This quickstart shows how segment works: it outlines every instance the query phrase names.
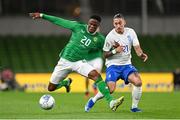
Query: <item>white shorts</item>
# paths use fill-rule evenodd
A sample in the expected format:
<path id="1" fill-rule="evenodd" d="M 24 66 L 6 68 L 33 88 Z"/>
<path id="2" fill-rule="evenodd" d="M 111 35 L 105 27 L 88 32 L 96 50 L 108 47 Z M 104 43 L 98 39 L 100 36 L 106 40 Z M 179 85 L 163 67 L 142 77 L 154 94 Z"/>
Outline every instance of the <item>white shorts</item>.
<path id="1" fill-rule="evenodd" d="M 103 61 L 102 58 L 98 57 L 100 58 L 96 58 L 92 60 L 87 61 L 87 63 L 94 67 L 99 73 L 101 73 L 103 65 Z"/>
<path id="2" fill-rule="evenodd" d="M 50 82 L 54 84 L 58 84 L 60 81 L 65 79 L 68 75 L 70 73 L 74 71 L 86 77 L 88 77 L 88 74 L 93 70 L 95 70 L 95 68 L 89 64 L 88 64 L 86 60 L 82 60 L 74 62 L 72 62 L 62 58 L 59 59 L 61 60 L 59 60 L 57 65 L 56 65 L 54 70 L 51 76 L 50 81 Z"/>

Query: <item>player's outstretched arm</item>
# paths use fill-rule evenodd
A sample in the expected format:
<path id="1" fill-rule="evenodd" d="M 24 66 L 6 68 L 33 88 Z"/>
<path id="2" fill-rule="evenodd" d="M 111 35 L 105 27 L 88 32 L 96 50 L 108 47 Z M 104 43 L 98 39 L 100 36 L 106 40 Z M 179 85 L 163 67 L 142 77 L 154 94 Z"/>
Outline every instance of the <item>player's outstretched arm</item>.
<path id="1" fill-rule="evenodd" d="M 64 19 L 63 19 L 59 17 L 48 15 L 47 15 L 43 13 L 40 13 L 36 12 L 34 13 L 28 13 L 30 14 L 28 15 L 34 19 L 36 19 L 41 18 L 49 21 L 55 24 L 63 27 L 68 29 L 72 29 L 75 28 L 76 24 L 77 26 L 77 22 Z"/>
<path id="2" fill-rule="evenodd" d="M 134 48 L 136 52 L 137 56 L 138 56 L 144 61 L 142 62 L 146 62 L 146 61 L 148 58 L 147 54 L 144 53 L 141 48 L 140 45 L 136 45 L 138 46 L 134 46 Z"/>

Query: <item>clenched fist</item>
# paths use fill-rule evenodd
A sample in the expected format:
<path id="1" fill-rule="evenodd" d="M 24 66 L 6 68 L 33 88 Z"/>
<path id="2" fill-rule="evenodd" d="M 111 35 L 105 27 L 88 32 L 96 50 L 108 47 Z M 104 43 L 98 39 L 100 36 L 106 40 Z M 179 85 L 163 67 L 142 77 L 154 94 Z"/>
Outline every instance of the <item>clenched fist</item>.
<path id="1" fill-rule="evenodd" d="M 29 13 L 29 16 L 33 18 L 31 19 L 37 19 L 42 17 L 40 13 L 36 12 L 34 13 Z"/>

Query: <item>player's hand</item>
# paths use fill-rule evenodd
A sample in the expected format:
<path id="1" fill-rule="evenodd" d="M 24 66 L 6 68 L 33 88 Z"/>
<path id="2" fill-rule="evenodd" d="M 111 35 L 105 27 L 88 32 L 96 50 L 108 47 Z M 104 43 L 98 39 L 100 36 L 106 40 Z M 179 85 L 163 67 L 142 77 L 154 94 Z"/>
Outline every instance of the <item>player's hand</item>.
<path id="1" fill-rule="evenodd" d="M 149 58 L 148 57 L 145 53 L 141 53 L 143 54 L 139 57 L 144 61 L 142 62 L 147 62 L 145 61 Z"/>
<path id="2" fill-rule="evenodd" d="M 121 45 L 117 42 L 115 40 L 114 43 L 113 47 L 116 48 Z"/>
<path id="3" fill-rule="evenodd" d="M 121 53 L 123 50 L 123 46 L 119 45 L 116 49 L 115 47 L 117 53 Z"/>
<path id="4" fill-rule="evenodd" d="M 40 13 L 36 12 L 37 13 L 29 13 L 29 16 L 33 18 L 31 19 L 36 19 L 41 18 Z"/>
<path id="5" fill-rule="evenodd" d="M 123 46 L 118 43 L 119 42 L 114 41 L 113 49 L 114 47 L 117 53 L 119 53 L 123 51 Z"/>

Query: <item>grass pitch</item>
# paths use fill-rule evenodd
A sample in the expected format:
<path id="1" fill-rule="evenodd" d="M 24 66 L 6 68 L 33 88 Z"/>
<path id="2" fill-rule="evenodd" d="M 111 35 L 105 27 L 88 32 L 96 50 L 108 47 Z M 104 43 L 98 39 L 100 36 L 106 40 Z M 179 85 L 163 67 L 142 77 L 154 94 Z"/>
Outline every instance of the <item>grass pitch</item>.
<path id="1" fill-rule="evenodd" d="M 125 96 L 125 100 L 123 104 L 118 108 L 116 112 L 111 111 L 108 107 L 108 105 L 104 99 L 97 102 L 93 109 L 88 113 L 84 113 L 84 106 L 88 99 L 85 98 L 83 93 L 56 93 L 50 94 L 55 98 L 56 102 L 55 107 L 51 110 L 43 110 L 40 108 L 38 103 L 39 99 L 44 93 L 33 93 L 11 92 L 0 92 L 0 119 L 56 119 L 180 119 L 180 90 L 179 92 L 165 93 L 143 93 L 139 106 L 143 111 L 142 113 L 130 113 L 131 101 L 131 93 L 115 93 L 112 95 L 116 98 L 122 95 Z"/>

